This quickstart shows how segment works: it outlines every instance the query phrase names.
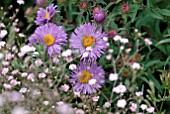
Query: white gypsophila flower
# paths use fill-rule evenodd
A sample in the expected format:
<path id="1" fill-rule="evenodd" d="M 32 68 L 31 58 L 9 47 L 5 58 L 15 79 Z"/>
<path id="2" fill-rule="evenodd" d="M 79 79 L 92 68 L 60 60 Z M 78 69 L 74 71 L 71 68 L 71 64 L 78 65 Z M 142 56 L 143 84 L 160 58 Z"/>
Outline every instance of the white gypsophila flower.
<path id="1" fill-rule="evenodd" d="M 121 108 L 125 108 L 125 107 L 127 103 L 125 99 L 120 99 L 122 100 L 118 100 L 117 105 L 117 107 Z"/>
<path id="2" fill-rule="evenodd" d="M 112 49 L 108 49 L 109 54 L 110 53 L 113 53 L 114 50 Z"/>
<path id="3" fill-rule="evenodd" d="M 21 93 L 25 93 L 29 90 L 25 87 L 22 87 L 19 92 Z"/>
<path id="4" fill-rule="evenodd" d="M 38 59 L 35 61 L 35 65 L 38 66 L 42 65 L 43 63 L 41 59 Z"/>
<path id="5" fill-rule="evenodd" d="M 146 38 L 144 40 L 146 45 L 152 45 L 152 41 L 150 39 Z"/>
<path id="6" fill-rule="evenodd" d="M 155 109 L 154 107 L 149 107 L 145 109 L 147 110 L 146 111 L 149 113 L 153 113 Z"/>
<path id="7" fill-rule="evenodd" d="M 49 103 L 49 101 L 43 101 L 43 104 L 47 106 Z"/>
<path id="8" fill-rule="evenodd" d="M 85 112 L 81 109 L 76 109 L 75 114 L 85 114 Z"/>
<path id="9" fill-rule="evenodd" d="M 25 1 L 23 0 L 17 0 L 17 3 L 20 5 L 25 3 Z"/>
<path id="10" fill-rule="evenodd" d="M 135 70 L 139 70 L 141 67 L 139 63 L 134 62 L 131 67 Z"/>
<path id="11" fill-rule="evenodd" d="M 109 47 L 110 46 L 109 42 L 105 44 L 107 45 L 105 46 Z"/>
<path id="12" fill-rule="evenodd" d="M 99 100 L 99 96 L 95 96 L 91 99 L 95 102 L 97 102 Z"/>
<path id="13" fill-rule="evenodd" d="M 71 56 L 72 52 L 72 50 L 70 49 L 68 49 L 66 50 L 67 56 Z"/>
<path id="14" fill-rule="evenodd" d="M 139 91 L 140 92 L 135 92 L 136 96 L 138 96 L 139 97 L 143 95 L 143 92 Z"/>
<path id="15" fill-rule="evenodd" d="M 0 53 L 0 60 L 4 58 L 4 54 L 2 53 Z"/>
<path id="16" fill-rule="evenodd" d="M 35 47 L 27 45 L 23 45 L 25 46 L 22 46 L 20 50 L 22 50 L 20 51 L 26 53 L 34 51 L 37 49 Z"/>
<path id="17" fill-rule="evenodd" d="M 104 102 L 106 103 L 102 106 L 109 108 L 111 105 L 109 102 Z"/>
<path id="18" fill-rule="evenodd" d="M 4 38 L 7 34 L 8 32 L 5 30 L 0 30 L 0 38 Z"/>
<path id="19" fill-rule="evenodd" d="M 120 47 L 121 52 L 124 48 L 124 46 L 120 46 Z"/>
<path id="20" fill-rule="evenodd" d="M 21 77 L 25 77 L 28 76 L 28 73 L 25 72 L 21 74 Z"/>
<path id="21" fill-rule="evenodd" d="M 125 38 L 121 38 L 123 39 L 120 39 L 120 42 L 124 44 L 130 43 L 129 42 L 129 40 Z"/>
<path id="22" fill-rule="evenodd" d="M 44 73 L 39 73 L 38 76 L 40 78 L 45 78 L 46 76 L 46 74 Z"/>
<path id="23" fill-rule="evenodd" d="M 103 37 L 103 39 L 106 43 L 108 41 L 108 37 Z"/>
<path id="24" fill-rule="evenodd" d="M 74 111 L 72 107 L 66 103 L 64 102 L 60 103 L 57 103 L 56 110 L 57 113 L 60 114 L 74 114 Z"/>
<path id="25" fill-rule="evenodd" d="M 82 56 L 83 58 L 87 58 L 88 56 L 88 52 L 84 52 Z"/>
<path id="26" fill-rule="evenodd" d="M 128 53 L 131 51 L 131 48 L 129 48 L 125 50 L 127 54 Z"/>
<path id="27" fill-rule="evenodd" d="M 86 48 L 86 51 L 92 51 L 92 47 L 90 46 Z"/>
<path id="28" fill-rule="evenodd" d="M 143 111 L 144 110 L 147 108 L 147 105 L 145 104 L 141 104 L 140 107 Z"/>
<path id="29" fill-rule="evenodd" d="M 111 81 L 115 81 L 118 80 L 118 74 L 116 73 L 111 73 L 109 76 L 109 80 Z"/>
<path id="30" fill-rule="evenodd" d="M 115 41 L 119 41 L 123 38 L 121 36 L 117 35 L 112 39 Z"/>
<path id="31" fill-rule="evenodd" d="M 70 87 L 66 84 L 65 84 L 61 86 L 60 89 L 62 91 L 67 92 L 68 91 Z"/>
<path id="32" fill-rule="evenodd" d="M 113 59 L 112 58 L 112 55 L 110 54 L 108 55 L 106 55 L 106 59 L 109 60 Z"/>
<path id="33" fill-rule="evenodd" d="M 119 93 L 125 93 L 127 91 L 126 86 L 125 86 L 121 84 L 117 85 L 119 86 L 113 88 L 112 91 L 112 92 Z"/>
<path id="34" fill-rule="evenodd" d="M 88 82 L 89 85 L 95 85 L 97 80 L 95 79 L 90 79 Z"/>
<path id="35" fill-rule="evenodd" d="M 132 102 L 130 104 L 130 109 L 132 112 L 136 112 L 137 106 L 137 104 Z"/>
<path id="36" fill-rule="evenodd" d="M 70 70 L 74 70 L 78 68 L 77 67 L 75 64 L 70 64 L 69 67 Z"/>
<path id="37" fill-rule="evenodd" d="M 22 33 L 17 34 L 20 35 L 18 36 L 22 38 L 26 36 Z"/>
<path id="38" fill-rule="evenodd" d="M 15 106 L 13 110 L 12 109 L 11 114 L 26 114 L 27 113 L 24 107 L 19 106 Z"/>
<path id="39" fill-rule="evenodd" d="M 3 47 L 4 47 L 6 43 L 5 41 L 0 41 L 0 50 L 2 46 Z"/>

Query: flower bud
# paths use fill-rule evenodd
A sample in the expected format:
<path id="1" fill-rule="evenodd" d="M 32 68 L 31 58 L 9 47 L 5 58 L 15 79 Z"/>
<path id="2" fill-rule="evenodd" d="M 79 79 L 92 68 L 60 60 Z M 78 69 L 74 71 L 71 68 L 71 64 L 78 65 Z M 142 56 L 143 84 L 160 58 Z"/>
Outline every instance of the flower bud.
<path id="1" fill-rule="evenodd" d="M 108 37 L 111 38 L 115 37 L 117 33 L 115 30 L 110 30 L 108 33 Z"/>
<path id="2" fill-rule="evenodd" d="M 101 11 L 103 10 L 97 10 L 99 11 L 95 11 L 93 14 L 95 22 L 100 23 L 104 22 L 106 17 L 105 12 Z"/>
<path id="3" fill-rule="evenodd" d="M 123 4 L 121 10 L 122 8 L 122 12 L 126 13 L 129 12 L 129 8 L 130 9 L 128 4 L 124 4 L 124 6 Z"/>
<path id="4" fill-rule="evenodd" d="M 88 7 L 88 3 L 84 1 L 80 3 L 79 8 L 80 9 L 86 9 Z"/>

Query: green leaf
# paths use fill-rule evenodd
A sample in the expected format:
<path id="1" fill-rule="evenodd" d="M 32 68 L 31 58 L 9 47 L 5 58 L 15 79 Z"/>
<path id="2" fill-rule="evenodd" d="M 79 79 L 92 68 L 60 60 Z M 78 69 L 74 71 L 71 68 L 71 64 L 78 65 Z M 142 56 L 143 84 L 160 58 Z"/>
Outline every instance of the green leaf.
<path id="1" fill-rule="evenodd" d="M 169 39 L 165 39 L 158 42 L 155 46 L 156 46 L 166 43 L 170 43 L 170 39 L 168 38 Z"/>
<path id="2" fill-rule="evenodd" d="M 105 8 L 105 12 L 106 11 L 114 4 L 116 4 L 114 2 L 110 2 Z"/>
<path id="3" fill-rule="evenodd" d="M 170 16 L 170 10 L 164 9 L 159 9 L 158 12 L 163 15 L 168 16 Z"/>
<path id="4" fill-rule="evenodd" d="M 148 9 L 147 8 L 147 13 L 154 18 L 162 20 L 165 18 L 160 14 L 158 13 L 157 12 L 156 10 Z"/>

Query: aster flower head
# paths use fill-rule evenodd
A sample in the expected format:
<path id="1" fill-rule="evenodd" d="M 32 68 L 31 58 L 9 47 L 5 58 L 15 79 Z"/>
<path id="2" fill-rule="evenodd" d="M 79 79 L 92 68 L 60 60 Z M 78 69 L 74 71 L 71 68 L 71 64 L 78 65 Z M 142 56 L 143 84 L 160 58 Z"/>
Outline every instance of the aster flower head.
<path id="1" fill-rule="evenodd" d="M 90 60 L 94 61 L 98 58 L 96 57 L 100 57 L 103 52 L 103 50 L 105 50 L 107 48 L 106 43 L 102 38 L 107 36 L 104 32 L 103 33 L 101 28 L 96 28 L 98 27 L 93 24 L 89 23 L 85 24 L 80 25 L 77 29 L 75 29 L 74 33 L 72 33 L 70 40 L 70 47 L 72 48 L 80 51 L 81 59 L 86 60 L 87 57 L 89 61 Z"/>
<path id="2" fill-rule="evenodd" d="M 51 56 L 51 55 L 60 53 L 61 49 L 61 45 L 65 45 L 66 39 L 67 39 L 67 35 L 63 29 L 62 26 L 58 26 L 52 23 L 48 23 L 39 27 L 35 30 L 34 34 L 33 34 L 29 37 L 29 41 L 32 43 L 37 44 L 39 43 L 39 40 L 44 46 L 47 50 L 49 55 Z"/>
<path id="3" fill-rule="evenodd" d="M 53 4 L 51 4 L 51 5 L 46 8 L 47 9 L 39 8 L 39 10 L 37 12 L 37 16 L 35 22 L 37 25 L 42 25 L 50 21 L 54 15 L 57 11 L 57 9 L 56 11 L 57 6 Z"/>
<path id="4" fill-rule="evenodd" d="M 78 69 L 73 70 L 71 75 L 71 79 L 68 81 L 74 85 L 73 90 L 77 92 L 80 92 L 84 94 L 91 94 L 95 92 L 96 92 L 97 89 L 102 88 L 102 84 L 103 85 L 105 80 L 104 77 L 105 74 L 104 71 L 101 66 L 97 66 L 97 64 L 95 63 L 89 64 L 89 62 L 80 62 L 80 65 L 76 68 Z M 89 83 L 91 79 L 97 80 L 93 84 Z"/>

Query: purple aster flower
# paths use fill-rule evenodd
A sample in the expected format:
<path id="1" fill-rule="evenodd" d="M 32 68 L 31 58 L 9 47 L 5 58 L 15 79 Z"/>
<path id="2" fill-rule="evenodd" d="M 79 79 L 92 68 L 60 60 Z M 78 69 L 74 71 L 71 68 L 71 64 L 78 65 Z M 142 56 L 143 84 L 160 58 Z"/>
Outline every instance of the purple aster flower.
<path id="1" fill-rule="evenodd" d="M 29 37 L 29 41 L 32 43 L 36 44 L 40 41 L 45 47 L 48 51 L 48 53 L 51 57 L 51 55 L 60 53 L 61 49 L 61 45 L 64 45 L 67 40 L 65 39 L 67 39 L 67 35 L 63 29 L 62 26 L 57 26 L 56 24 L 50 23 L 48 23 L 39 27 L 35 30 L 34 34 L 33 34 Z"/>
<path id="2" fill-rule="evenodd" d="M 57 6 L 53 4 L 51 4 L 51 5 L 46 8 L 47 9 L 39 8 L 39 10 L 37 12 L 37 16 L 35 22 L 37 25 L 41 25 L 46 23 L 49 22 L 54 15 L 57 11 L 56 10 Z"/>
<path id="3" fill-rule="evenodd" d="M 87 56 L 88 58 L 88 60 L 90 60 L 94 61 L 98 58 L 96 57 L 100 57 L 103 52 L 106 48 L 106 42 L 102 38 L 107 36 L 104 32 L 103 33 L 101 28 L 99 28 L 93 24 L 89 23 L 87 24 L 80 25 L 77 29 L 75 29 L 74 33 L 72 33 L 70 40 L 70 47 L 74 48 L 75 49 L 80 51 L 81 59 L 86 59 Z"/>
<path id="4" fill-rule="evenodd" d="M 86 61 L 87 62 L 80 62 L 80 65 L 76 68 L 78 69 L 73 70 L 72 74 L 71 75 L 71 79 L 68 81 L 74 85 L 73 90 L 77 92 L 82 92 L 84 94 L 91 94 L 95 92 L 96 92 L 97 89 L 102 88 L 102 86 L 104 83 L 105 79 L 104 75 L 105 75 L 104 71 L 101 66 L 97 66 L 97 64 L 95 63 L 90 64 Z"/>

